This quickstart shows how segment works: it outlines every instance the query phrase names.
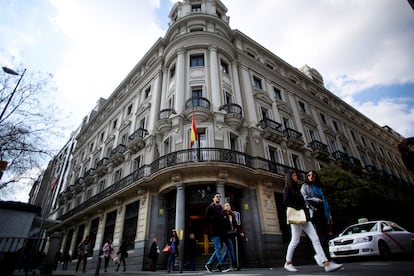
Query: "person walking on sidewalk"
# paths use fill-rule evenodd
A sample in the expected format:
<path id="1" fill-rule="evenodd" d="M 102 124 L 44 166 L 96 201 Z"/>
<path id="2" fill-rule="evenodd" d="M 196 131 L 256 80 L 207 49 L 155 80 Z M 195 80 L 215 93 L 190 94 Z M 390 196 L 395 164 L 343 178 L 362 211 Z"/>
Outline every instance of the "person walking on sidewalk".
<path id="1" fill-rule="evenodd" d="M 221 273 L 224 269 L 224 264 L 221 252 L 222 248 L 221 246 L 222 240 L 225 234 L 223 208 L 220 202 L 221 201 L 221 197 L 220 193 L 216 193 L 213 198 L 213 202 L 206 208 L 205 215 L 205 219 L 208 224 L 212 239 L 214 247 L 214 251 L 213 253 L 207 262 L 205 266 L 206 270 L 210 273 L 213 272 L 212 265 L 217 258 L 218 264 L 217 268 Z"/>
<path id="2" fill-rule="evenodd" d="M 309 218 L 309 212 L 306 207 L 304 198 L 300 192 L 297 173 L 294 171 L 286 174 L 285 181 L 284 193 L 283 195 L 285 207 L 291 207 L 297 210 L 301 209 L 305 210 L 307 220 L 305 224 L 290 224 L 291 230 L 291 239 L 287 249 L 284 267 L 287 271 L 295 272 L 299 270 L 294 266 L 292 261 L 295 250 L 300 241 L 302 231 L 304 231 L 311 241 L 314 249 L 318 257 L 321 261 L 326 272 L 332 272 L 343 268 L 343 264 L 338 264 L 328 261 L 321 245 L 317 234 L 314 227 Z"/>
<path id="3" fill-rule="evenodd" d="M 238 263 L 235 256 L 234 245 L 237 241 L 237 236 L 244 237 L 244 234 L 240 227 L 237 223 L 236 217 L 234 213 L 231 208 L 231 204 L 227 201 L 224 205 L 224 212 L 223 210 L 224 217 L 225 233 L 224 244 L 226 245 L 226 249 L 223 255 L 223 262 L 225 262 L 227 257 L 231 258 L 230 259 L 230 270 L 238 269 L 239 271 Z"/>
<path id="4" fill-rule="evenodd" d="M 117 266 L 116 271 L 118 271 L 121 264 L 122 262 L 123 266 L 123 272 L 126 272 L 126 260 L 124 260 L 128 257 L 127 246 L 125 240 L 123 240 L 120 245 L 119 250 L 117 254 L 121 256 L 120 257 L 119 262 Z"/>
<path id="5" fill-rule="evenodd" d="M 104 257 L 104 272 L 107 272 L 107 269 L 109 262 L 111 254 L 114 249 L 113 242 L 112 244 L 112 239 L 108 239 L 106 243 L 104 245 L 102 249 Z"/>
<path id="6" fill-rule="evenodd" d="M 152 242 L 148 255 L 149 260 L 150 258 L 149 270 L 154 272 L 156 271 L 156 267 L 157 261 L 160 251 L 157 238 L 153 237 Z"/>
<path id="7" fill-rule="evenodd" d="M 168 258 L 167 263 L 168 273 L 169 273 L 174 270 L 175 260 L 177 256 L 178 258 L 179 252 L 179 246 L 180 240 L 175 229 L 172 229 L 171 231 L 171 235 L 169 240 L 167 244 L 171 246 L 171 250 L 168 254 Z"/>
<path id="8" fill-rule="evenodd" d="M 78 259 L 76 267 L 76 271 L 77 273 L 81 262 L 83 262 L 83 272 L 86 272 L 87 260 L 90 248 L 90 243 L 89 236 L 86 236 L 84 240 L 81 241 L 78 245 Z"/>
<path id="9" fill-rule="evenodd" d="M 322 184 L 318 174 L 312 170 L 307 173 L 307 176 L 305 182 L 301 188 L 301 193 L 305 200 L 306 205 L 309 211 L 311 220 L 314 226 L 317 233 L 323 249 L 328 259 L 330 259 L 329 254 L 329 239 L 333 236 L 332 227 L 333 222 L 329 204 L 323 192 L 322 188 Z M 318 258 L 316 254 L 314 257 L 316 262 L 321 266 L 321 262 Z"/>

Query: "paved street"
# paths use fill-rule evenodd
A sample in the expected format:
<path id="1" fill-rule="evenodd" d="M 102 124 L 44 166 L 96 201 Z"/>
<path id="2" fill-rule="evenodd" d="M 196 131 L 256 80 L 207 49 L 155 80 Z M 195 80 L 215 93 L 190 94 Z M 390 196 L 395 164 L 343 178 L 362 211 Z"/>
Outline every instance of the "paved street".
<path id="1" fill-rule="evenodd" d="M 296 266 L 300 270 L 297 272 L 289 272 L 283 269 L 281 266 L 272 268 L 247 268 L 239 271 L 235 271 L 224 273 L 209 273 L 205 270 L 193 271 L 188 271 L 169 273 L 165 270 L 160 270 L 156 272 L 144 271 L 136 271 L 118 272 L 112 271 L 104 272 L 100 272 L 99 275 L 104 276 L 117 276 L 140 275 L 169 275 L 173 276 L 182 275 L 188 276 L 193 275 L 209 275 L 213 276 L 219 274 L 229 276 L 256 276 L 295 275 L 299 276 L 308 275 L 343 275 L 354 276 L 358 275 L 371 276 L 385 276 L 391 275 L 395 276 L 403 275 L 412 276 L 414 273 L 414 261 L 410 260 L 400 261 L 370 261 L 360 262 L 344 263 L 344 269 L 336 272 L 327 273 L 321 268 L 315 265 L 310 265 Z M 95 275 L 95 271 L 89 271 L 86 273 L 76 273 L 73 271 L 54 271 L 52 275 L 67 275 L 88 276 Z M 13 275 L 24 275 L 24 273 L 17 272 Z"/>

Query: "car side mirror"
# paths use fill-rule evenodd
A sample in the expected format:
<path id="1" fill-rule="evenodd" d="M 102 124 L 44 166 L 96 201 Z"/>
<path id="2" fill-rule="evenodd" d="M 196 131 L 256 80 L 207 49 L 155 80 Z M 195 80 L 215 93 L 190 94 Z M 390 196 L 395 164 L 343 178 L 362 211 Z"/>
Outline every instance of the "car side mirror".
<path id="1" fill-rule="evenodd" d="M 392 228 L 389 226 L 384 226 L 383 228 L 383 232 L 387 232 L 392 231 Z"/>

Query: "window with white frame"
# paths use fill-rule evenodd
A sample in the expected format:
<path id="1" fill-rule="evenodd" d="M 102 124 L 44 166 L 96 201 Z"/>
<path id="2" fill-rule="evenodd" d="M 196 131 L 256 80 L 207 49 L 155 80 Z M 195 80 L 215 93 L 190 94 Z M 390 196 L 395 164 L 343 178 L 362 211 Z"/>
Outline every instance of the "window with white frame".
<path id="1" fill-rule="evenodd" d="M 269 145 L 268 147 L 269 155 L 270 160 L 277 163 L 282 163 L 282 160 L 280 155 L 280 151 L 275 147 Z"/>
<path id="2" fill-rule="evenodd" d="M 292 167 L 293 167 L 298 170 L 303 170 L 303 166 L 302 161 L 300 156 L 294 153 L 292 153 L 291 156 Z"/>
<path id="3" fill-rule="evenodd" d="M 226 74 L 230 73 L 229 72 L 229 67 L 228 63 L 221 59 L 220 61 L 220 65 L 221 71 L 222 72 Z"/>
<path id="4" fill-rule="evenodd" d="M 202 54 L 192 54 L 194 55 L 190 55 L 190 67 L 199 67 L 204 66 L 204 55 Z"/>
<path id="5" fill-rule="evenodd" d="M 259 78 L 255 76 L 253 76 L 253 87 L 257 88 L 258 89 L 262 90 L 262 80 Z"/>
<path id="6" fill-rule="evenodd" d="M 141 165 L 141 156 L 138 156 L 134 158 L 132 164 L 132 171 L 135 171 L 139 169 Z"/>
<path id="7" fill-rule="evenodd" d="M 100 181 L 97 188 L 97 193 L 98 193 L 102 192 L 105 188 L 105 181 L 104 179 Z"/>
<path id="8" fill-rule="evenodd" d="M 113 175 L 113 183 L 115 183 L 121 179 L 122 175 L 122 168 L 121 168 L 117 170 L 116 170 Z"/>
<path id="9" fill-rule="evenodd" d="M 280 100 L 282 100 L 282 93 L 280 89 L 276 87 L 273 87 L 274 95 L 275 99 Z"/>

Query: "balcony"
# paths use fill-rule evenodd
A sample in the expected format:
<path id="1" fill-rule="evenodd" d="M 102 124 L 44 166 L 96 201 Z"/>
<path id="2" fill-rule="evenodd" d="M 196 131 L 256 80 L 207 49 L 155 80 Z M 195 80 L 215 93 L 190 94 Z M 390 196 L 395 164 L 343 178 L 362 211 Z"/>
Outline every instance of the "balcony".
<path id="1" fill-rule="evenodd" d="M 114 167 L 122 163 L 125 159 L 124 153 L 126 150 L 126 146 L 122 144 L 120 144 L 114 148 L 110 153 L 109 161 L 112 163 L 113 167 Z"/>
<path id="2" fill-rule="evenodd" d="M 128 137 L 127 146 L 128 150 L 133 154 L 145 147 L 144 137 L 148 134 L 148 131 L 146 129 L 142 128 L 138 128 L 135 132 Z M 125 149 L 121 152 L 123 153 L 125 150 Z M 117 148 L 120 146 L 121 146 L 120 144 Z M 122 149 L 117 149 L 120 150 Z"/>
<path id="3" fill-rule="evenodd" d="M 85 172 L 83 179 L 84 177 L 84 183 L 87 185 L 89 185 L 93 183 L 94 181 L 95 170 L 96 169 L 92 168 Z"/>
<path id="4" fill-rule="evenodd" d="M 71 190 L 77 193 L 81 192 L 83 187 L 84 182 L 84 178 L 82 177 L 80 177 L 75 180 L 74 185 L 73 185 Z"/>
<path id="5" fill-rule="evenodd" d="M 211 113 L 210 107 L 210 103 L 207 98 L 201 97 L 194 97 L 187 100 L 185 106 L 185 114 L 188 120 L 191 121 L 192 115 L 193 114 L 196 121 L 204 121 L 209 117 Z"/>
<path id="6" fill-rule="evenodd" d="M 279 143 L 283 140 L 284 135 L 282 129 L 282 124 L 279 123 L 268 118 L 263 118 L 259 123 L 259 125 L 262 129 L 262 137 L 269 140 L 274 142 Z"/>
<path id="7" fill-rule="evenodd" d="M 321 160 L 328 161 L 330 160 L 330 154 L 327 145 L 319 141 L 315 140 L 313 140 L 309 145 L 313 152 L 312 153 L 314 157 Z"/>
<path id="8" fill-rule="evenodd" d="M 224 105 L 219 109 L 226 111 L 225 120 L 226 124 L 235 129 L 239 129 L 242 125 L 244 121 L 244 119 L 242 116 L 242 108 L 239 104 L 229 103 Z"/>
<path id="9" fill-rule="evenodd" d="M 302 149 L 305 144 L 301 133 L 293 129 L 289 128 L 285 128 L 285 129 L 283 132 L 284 136 L 287 141 L 287 146 L 290 148 L 297 150 Z"/>
<path id="10" fill-rule="evenodd" d="M 337 165 L 346 170 L 349 170 L 351 163 L 350 163 L 348 154 L 340 151 L 336 151 L 331 154 L 331 155 Z"/>
<path id="11" fill-rule="evenodd" d="M 350 165 L 349 168 L 352 172 L 357 173 L 361 173 L 362 171 L 362 165 L 360 160 L 354 157 L 350 156 L 348 160 L 349 160 Z"/>
<path id="12" fill-rule="evenodd" d="M 170 117 L 172 114 L 176 114 L 175 110 L 173 109 L 164 109 L 159 112 L 158 130 L 159 132 L 164 133 L 170 130 L 172 126 L 171 123 Z"/>
<path id="13" fill-rule="evenodd" d="M 99 177 L 101 177 L 108 173 L 108 169 L 107 166 L 109 163 L 109 159 L 106 157 L 104 157 L 104 158 L 98 161 L 97 164 L 96 169 L 96 173 L 97 173 Z"/>

